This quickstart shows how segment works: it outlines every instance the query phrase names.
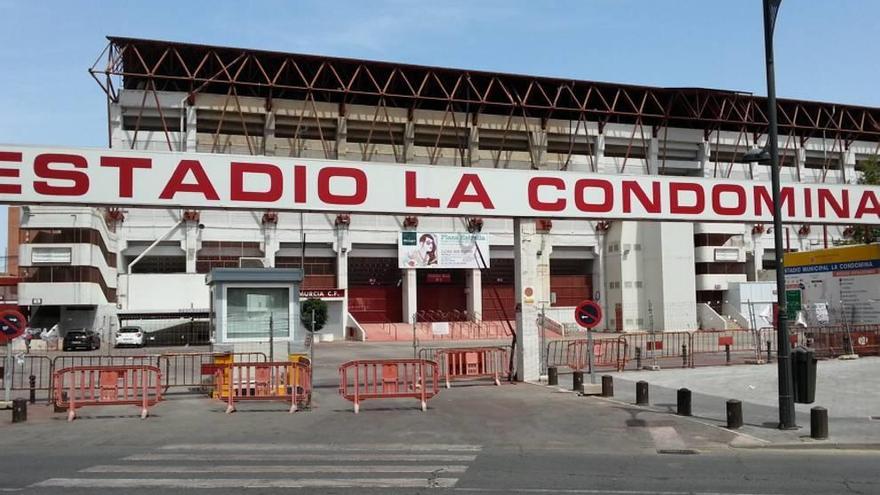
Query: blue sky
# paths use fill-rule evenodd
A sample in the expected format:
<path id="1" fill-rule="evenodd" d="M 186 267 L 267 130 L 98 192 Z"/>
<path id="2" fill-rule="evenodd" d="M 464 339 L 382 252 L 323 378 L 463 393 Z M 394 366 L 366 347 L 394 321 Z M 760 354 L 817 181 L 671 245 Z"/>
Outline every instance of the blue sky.
<path id="1" fill-rule="evenodd" d="M 106 45 L 105 35 L 129 36 L 474 69 L 648 85 L 720 88 L 765 94 L 761 0 L 588 0 L 566 1 L 473 0 L 467 1 L 219 1 L 0 1 L 0 143 L 99 146 L 106 145 L 106 115 L 104 95 L 86 71 Z M 875 51 L 880 0 L 784 0 L 776 28 L 777 94 L 786 97 L 880 107 L 880 92 L 876 88 L 880 73 Z M 5 246 L 5 226 L 0 231 L 0 245 Z"/>

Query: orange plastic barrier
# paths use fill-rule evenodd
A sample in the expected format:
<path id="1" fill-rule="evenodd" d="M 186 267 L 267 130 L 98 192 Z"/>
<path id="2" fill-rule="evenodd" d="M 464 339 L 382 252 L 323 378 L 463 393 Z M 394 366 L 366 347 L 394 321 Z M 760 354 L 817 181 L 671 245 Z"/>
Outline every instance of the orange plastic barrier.
<path id="1" fill-rule="evenodd" d="M 361 401 L 369 399 L 386 399 L 415 398 L 420 400 L 422 412 L 427 409 L 427 400 L 439 394 L 439 366 L 436 362 L 421 359 L 358 360 L 347 362 L 340 366 L 340 394 L 346 399 L 354 403 L 354 412 L 358 414 Z"/>
<path id="2" fill-rule="evenodd" d="M 300 404 L 309 403 L 311 399 L 311 366 L 298 362 L 247 362 L 245 363 L 230 363 L 213 365 L 215 392 L 214 396 L 227 401 L 227 413 L 235 412 L 235 401 L 282 401 L 290 403 L 289 413 L 295 412 Z"/>
<path id="3" fill-rule="evenodd" d="M 133 405 L 141 406 L 141 418 L 147 418 L 149 407 L 161 401 L 161 373 L 158 367 L 145 365 L 127 365 L 123 366 L 79 366 L 60 369 L 53 374 L 55 405 L 68 408 L 68 422 L 76 418 L 76 409 L 84 406 Z"/>
<path id="4" fill-rule="evenodd" d="M 496 385 L 500 385 L 500 378 L 502 374 L 509 375 L 509 363 L 507 349 L 502 347 L 483 347 L 479 348 L 458 348 L 438 349 L 436 356 L 445 380 L 446 388 L 450 388 L 450 381 L 492 377 Z"/>
<path id="5" fill-rule="evenodd" d="M 626 364 L 627 348 L 627 342 L 623 337 L 615 339 L 598 339 L 593 341 L 593 366 L 597 368 L 602 367 L 610 367 L 618 371 L 622 371 Z M 570 369 L 575 370 L 582 370 L 588 367 L 588 344 L 586 340 L 576 340 L 568 344 L 566 350 L 566 362 Z"/>

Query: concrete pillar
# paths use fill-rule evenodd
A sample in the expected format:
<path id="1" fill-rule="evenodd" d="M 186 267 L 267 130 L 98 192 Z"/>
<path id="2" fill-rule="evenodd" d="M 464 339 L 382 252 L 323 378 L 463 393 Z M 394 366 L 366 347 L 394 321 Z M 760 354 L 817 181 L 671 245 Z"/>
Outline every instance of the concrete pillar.
<path id="1" fill-rule="evenodd" d="M 659 142 L 658 138 L 650 138 L 648 142 L 647 167 L 647 174 L 654 175 L 658 173 L 660 165 L 659 156 Z"/>
<path id="2" fill-rule="evenodd" d="M 801 182 L 802 178 L 801 174 L 805 167 L 806 153 L 806 149 L 802 146 L 798 146 L 795 151 L 796 151 L 797 176 L 797 180 Z M 780 161 L 781 163 L 781 156 Z"/>
<path id="3" fill-rule="evenodd" d="M 479 128 L 475 123 L 469 127 L 468 142 L 468 159 L 469 161 L 468 166 L 474 167 L 479 165 Z"/>
<path id="4" fill-rule="evenodd" d="M 410 324 L 415 322 L 414 316 L 417 310 L 417 285 L 416 268 L 403 269 L 402 285 L 403 321 Z"/>
<path id="5" fill-rule="evenodd" d="M 347 119 L 344 115 L 337 118 L 336 147 L 336 159 L 340 159 L 344 158 L 347 152 Z"/>
<path id="6" fill-rule="evenodd" d="M 264 136 L 262 144 L 262 154 L 269 156 L 274 156 L 276 153 L 275 130 L 276 120 L 276 115 L 274 111 L 269 111 L 266 115 L 264 130 Z"/>
<path id="7" fill-rule="evenodd" d="M 852 149 L 848 149 L 841 153 L 841 163 L 842 165 L 841 182 L 852 184 L 856 183 L 858 179 L 855 169 L 856 162 L 855 153 Z"/>
<path id="8" fill-rule="evenodd" d="M 413 121 L 410 120 L 405 123 L 403 150 L 403 163 L 411 163 L 414 161 L 415 147 L 414 142 L 415 130 L 414 132 L 415 125 Z"/>
<path id="9" fill-rule="evenodd" d="M 481 270 L 477 269 L 466 270 L 467 305 L 467 311 L 475 318 L 479 320 L 482 316 L 482 289 Z"/>
<path id="10" fill-rule="evenodd" d="M 596 232 L 597 244 L 594 248 L 593 279 L 592 290 L 593 290 L 592 299 L 598 292 L 599 298 L 599 302 L 603 312 L 603 317 L 599 329 L 609 330 L 608 322 L 610 315 L 608 306 L 606 273 L 605 267 L 606 259 L 606 241 L 607 235 L 603 232 Z"/>
<path id="11" fill-rule="evenodd" d="M 537 308 L 543 303 L 549 308 L 551 303 L 550 274 L 550 259 L 553 249 L 551 233 L 543 233 L 537 234 L 537 238 L 538 245 L 536 253 L 537 262 L 536 271 L 535 297 Z"/>
<path id="12" fill-rule="evenodd" d="M 340 226 L 336 228 L 336 238 L 333 243 L 333 249 L 336 254 L 336 274 L 336 287 L 339 288 L 347 289 L 348 285 L 348 257 L 352 247 L 350 238 L 349 229 L 345 226 Z"/>
<path id="13" fill-rule="evenodd" d="M 128 148 L 128 140 L 126 137 L 122 127 L 122 113 L 120 104 L 111 104 L 109 108 L 109 118 L 108 122 L 110 141 L 107 146 L 118 148 Z"/>
<path id="14" fill-rule="evenodd" d="M 516 360 L 517 380 L 522 381 L 535 381 L 539 379 L 540 373 L 540 354 L 535 291 L 538 284 L 537 275 L 537 243 L 534 219 L 514 219 L 514 257 L 515 295 L 516 309 L 515 313 L 517 337 Z"/>
<path id="15" fill-rule="evenodd" d="M 531 132 L 531 148 L 530 152 L 532 157 L 534 167 L 538 169 L 546 169 L 547 134 L 546 130 L 537 130 Z"/>
<path id="16" fill-rule="evenodd" d="M 269 268 L 275 268 L 275 258 L 280 246 L 277 231 L 277 224 L 273 223 L 262 223 L 263 236 L 262 249 L 264 255 L 263 258 L 263 266 Z"/>
<path id="17" fill-rule="evenodd" d="M 701 175 L 705 176 L 705 172 L 709 167 L 711 156 L 711 148 L 709 143 L 705 139 L 699 144 L 698 153 L 698 159 L 702 173 Z"/>
<path id="18" fill-rule="evenodd" d="M 197 253 L 200 247 L 200 229 L 198 228 L 199 222 L 195 221 L 186 221 L 184 226 L 185 230 L 185 236 L 181 243 L 185 252 L 186 260 L 186 273 L 196 273 L 196 267 Z"/>
<path id="19" fill-rule="evenodd" d="M 187 106 L 185 110 L 186 112 L 186 126 L 185 147 L 185 151 L 190 152 L 197 152 L 197 112 L 195 106 Z"/>
<path id="20" fill-rule="evenodd" d="M 605 138 L 604 134 L 601 133 L 596 136 L 594 151 L 594 161 L 597 172 L 602 172 L 604 167 L 602 165 L 602 161 L 604 158 Z"/>

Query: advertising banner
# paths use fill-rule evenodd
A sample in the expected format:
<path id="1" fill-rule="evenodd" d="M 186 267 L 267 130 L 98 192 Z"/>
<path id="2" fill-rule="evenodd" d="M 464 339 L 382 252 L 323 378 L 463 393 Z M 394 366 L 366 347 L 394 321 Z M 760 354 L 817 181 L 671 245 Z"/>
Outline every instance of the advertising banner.
<path id="1" fill-rule="evenodd" d="M 459 268 L 469 268 L 473 269 L 488 268 L 490 264 L 488 235 L 480 233 L 448 233 L 404 231 L 400 233 L 398 246 L 399 268 L 438 268 L 442 269 Z"/>
<path id="2" fill-rule="evenodd" d="M 665 176 L 630 176 L 567 171 L 521 170 L 372 163 L 271 156 L 253 156 L 112 149 L 64 148 L 0 145 L 0 204 L 42 204 L 189 209 L 226 209 L 463 216 L 515 218 L 562 218 L 604 220 L 634 220 L 767 223 L 773 219 L 770 183 L 712 178 Z M 880 224 L 880 202 L 877 187 L 850 184 L 794 183 L 781 187 L 782 222 L 804 224 Z"/>

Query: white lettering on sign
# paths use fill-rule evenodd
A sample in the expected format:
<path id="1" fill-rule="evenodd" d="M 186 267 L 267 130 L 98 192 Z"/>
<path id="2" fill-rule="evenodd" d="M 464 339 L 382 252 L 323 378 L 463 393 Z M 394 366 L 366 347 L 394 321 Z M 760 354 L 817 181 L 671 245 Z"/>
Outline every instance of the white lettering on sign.
<path id="1" fill-rule="evenodd" d="M 768 183 L 667 176 L 626 176 L 554 171 L 537 171 L 461 168 L 289 158 L 99 149 L 0 146 L 0 202 L 12 204 L 49 204 L 127 206 L 193 209 L 269 209 L 281 211 L 325 211 L 419 215 L 436 214 L 459 216 L 533 217 L 722 222 L 769 222 L 772 218 L 771 188 Z M 880 224 L 880 189 L 874 186 L 797 183 L 781 188 L 781 209 L 785 223 L 854 224 Z"/>

